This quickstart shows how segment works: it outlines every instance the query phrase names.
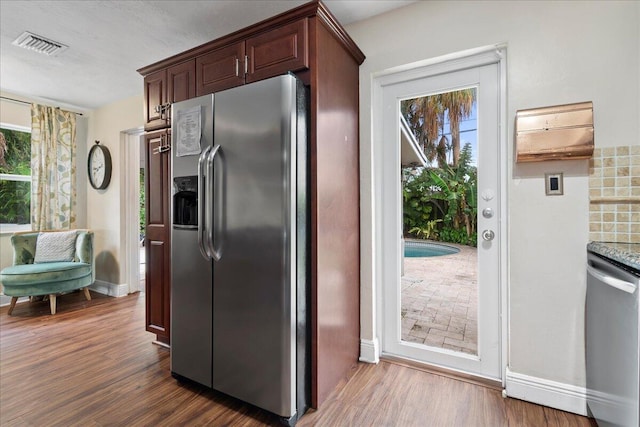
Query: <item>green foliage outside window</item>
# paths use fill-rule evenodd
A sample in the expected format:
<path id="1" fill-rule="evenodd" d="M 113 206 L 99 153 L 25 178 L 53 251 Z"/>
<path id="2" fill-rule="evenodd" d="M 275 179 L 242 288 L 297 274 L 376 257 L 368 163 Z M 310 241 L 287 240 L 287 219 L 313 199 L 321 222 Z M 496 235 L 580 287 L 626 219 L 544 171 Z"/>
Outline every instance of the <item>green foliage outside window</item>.
<path id="1" fill-rule="evenodd" d="M 458 164 L 454 166 L 445 164 L 440 167 L 410 168 L 403 169 L 403 176 L 404 228 L 405 234 L 412 235 L 417 237 L 472 246 L 476 246 L 477 232 L 477 168 L 471 164 L 471 144 L 466 144 L 461 152 Z"/>
<path id="2" fill-rule="evenodd" d="M 144 239 L 145 233 L 145 173 L 145 169 L 140 167 L 139 176 L 140 187 L 139 208 L 139 232 L 140 240 Z"/>
<path id="3" fill-rule="evenodd" d="M 28 224 L 30 220 L 30 182 L 31 136 L 29 132 L 0 128 L 0 174 L 5 175 L 0 181 L 0 223 L 9 224 Z M 30 177 L 25 181 L 9 175 L 18 175 Z"/>

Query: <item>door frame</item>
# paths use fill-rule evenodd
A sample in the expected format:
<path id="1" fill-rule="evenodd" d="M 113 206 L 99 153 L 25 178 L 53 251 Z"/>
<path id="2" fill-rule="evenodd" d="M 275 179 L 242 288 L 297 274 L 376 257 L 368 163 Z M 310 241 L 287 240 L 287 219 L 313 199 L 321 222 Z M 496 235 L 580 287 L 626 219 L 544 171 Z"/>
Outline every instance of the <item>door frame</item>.
<path id="1" fill-rule="evenodd" d="M 141 127 L 124 131 L 120 133 L 121 144 L 120 157 L 122 190 L 120 194 L 121 217 L 124 221 L 124 227 L 121 227 L 121 240 L 124 250 L 123 277 L 128 281 L 129 293 L 142 291 L 140 284 L 139 266 L 140 262 L 139 251 L 139 235 L 138 231 L 139 217 L 139 207 L 140 188 L 138 175 L 141 161 L 141 138 L 144 134 L 144 129 Z"/>
<path id="2" fill-rule="evenodd" d="M 383 90 L 386 86 L 417 79 L 421 79 L 445 73 L 491 64 L 498 64 L 499 72 L 499 153 L 499 195 L 500 217 L 498 240 L 500 247 L 499 261 L 500 299 L 499 306 L 501 314 L 500 325 L 500 371 L 502 384 L 505 385 L 506 368 L 508 364 L 508 333 L 509 317 L 508 294 L 508 252 L 507 248 L 508 236 L 508 208 L 507 204 L 508 154 L 507 143 L 508 139 L 507 110 L 507 78 L 506 45 L 492 45 L 446 55 L 397 67 L 372 74 L 372 130 L 373 152 L 372 166 L 373 172 L 374 220 L 373 224 L 374 246 L 374 311 L 375 315 L 373 336 L 378 343 L 383 343 L 383 321 L 384 317 L 383 284 L 389 280 L 399 280 L 384 263 L 385 248 L 391 243 L 385 240 L 385 233 L 392 210 L 398 208 L 392 204 L 385 203 L 383 187 L 389 178 L 383 151 L 383 115 L 389 111 L 384 111 L 383 98 Z M 384 355 L 380 345 L 375 345 L 375 360 Z"/>

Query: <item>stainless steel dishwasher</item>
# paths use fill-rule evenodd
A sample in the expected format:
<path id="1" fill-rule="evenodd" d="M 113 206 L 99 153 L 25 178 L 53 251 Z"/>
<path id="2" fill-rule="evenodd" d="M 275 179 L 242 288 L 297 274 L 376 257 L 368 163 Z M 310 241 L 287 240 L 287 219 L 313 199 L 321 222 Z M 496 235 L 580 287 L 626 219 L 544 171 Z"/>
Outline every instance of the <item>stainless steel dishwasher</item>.
<path id="1" fill-rule="evenodd" d="M 639 302 L 640 272 L 592 253 L 588 253 L 586 307 L 586 347 L 587 403 L 590 415 L 594 417 L 600 427 L 611 426 L 638 427 L 640 422 L 639 397 L 639 344 L 638 335 L 639 315 L 638 306 Z"/>

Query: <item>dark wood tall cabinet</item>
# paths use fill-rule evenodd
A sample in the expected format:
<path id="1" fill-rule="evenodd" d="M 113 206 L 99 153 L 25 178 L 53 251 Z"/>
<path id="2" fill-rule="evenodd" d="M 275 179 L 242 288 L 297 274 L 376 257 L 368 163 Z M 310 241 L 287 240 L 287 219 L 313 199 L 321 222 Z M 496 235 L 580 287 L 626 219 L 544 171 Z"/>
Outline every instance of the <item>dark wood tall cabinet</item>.
<path id="1" fill-rule="evenodd" d="M 146 327 L 148 331 L 156 334 L 158 341 L 168 344 L 170 331 L 170 210 L 171 205 L 169 188 L 170 178 L 170 152 L 166 150 L 170 140 L 170 131 L 166 129 L 147 133 L 144 138 L 145 142 L 145 192 L 146 208 L 145 217 L 146 221 L 145 234 L 145 260 L 147 268 L 145 270 Z"/>
<path id="2" fill-rule="evenodd" d="M 145 180 L 146 208 L 145 246 L 146 322 L 146 330 L 155 333 L 159 342 L 169 344 L 170 338 L 170 215 L 171 201 L 169 200 L 171 187 L 170 178 L 171 155 L 170 148 L 170 104 L 195 97 L 195 60 L 190 60 L 159 70 L 145 77 L 144 81 L 145 119 L 145 130 L 158 130 L 145 133 L 145 163 L 146 167 Z"/>
<path id="3" fill-rule="evenodd" d="M 295 9 L 138 70 L 144 78 L 145 99 L 145 130 L 167 129 L 170 125 L 169 103 L 178 101 L 177 92 L 188 98 L 218 91 L 293 71 L 310 89 L 310 139 L 309 143 L 311 226 L 311 301 L 312 407 L 320 405 L 359 359 L 359 314 L 360 264 L 358 103 L 359 85 L 359 66 L 364 60 L 364 55 L 323 4 L 315 0 Z M 168 289 L 169 239 L 165 238 L 147 259 L 147 269 L 159 272 L 147 277 L 147 329 L 163 337 L 168 331 L 169 300 L 165 298 Z M 158 217 L 168 218 L 170 189 L 167 175 L 156 179 L 157 172 L 150 172 L 147 187 L 149 194 L 148 210 L 162 209 L 163 213 L 148 213 L 148 230 L 156 226 L 151 221 Z M 148 148 L 158 137 L 157 131 L 148 134 Z M 158 158 L 147 163 L 155 168 L 165 161 Z M 164 329 L 158 328 L 159 318 L 165 323 Z M 165 197 L 167 205 L 156 201 Z M 155 156 L 151 147 L 148 156 Z"/>

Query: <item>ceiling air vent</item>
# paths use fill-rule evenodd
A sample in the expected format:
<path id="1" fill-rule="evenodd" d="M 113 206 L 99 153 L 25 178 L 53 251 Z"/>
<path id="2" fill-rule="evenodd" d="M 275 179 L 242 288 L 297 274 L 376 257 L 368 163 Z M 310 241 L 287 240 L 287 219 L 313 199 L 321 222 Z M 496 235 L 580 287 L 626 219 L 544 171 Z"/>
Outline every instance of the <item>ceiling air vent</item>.
<path id="1" fill-rule="evenodd" d="M 26 31 L 11 43 L 14 45 L 28 49 L 51 56 L 59 53 L 67 49 L 69 47 L 61 43 L 56 42 L 41 36 Z"/>

